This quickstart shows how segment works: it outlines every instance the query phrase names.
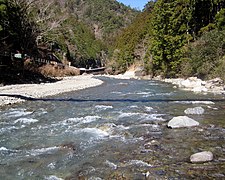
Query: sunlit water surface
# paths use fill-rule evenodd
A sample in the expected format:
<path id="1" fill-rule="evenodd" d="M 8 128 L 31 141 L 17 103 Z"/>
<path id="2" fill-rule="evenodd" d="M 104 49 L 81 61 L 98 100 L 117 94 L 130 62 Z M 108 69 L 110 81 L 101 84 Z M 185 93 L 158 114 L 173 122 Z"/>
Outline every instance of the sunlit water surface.
<path id="1" fill-rule="evenodd" d="M 174 89 L 171 85 L 155 81 L 127 80 L 117 80 L 101 77 L 106 82 L 101 86 L 80 91 L 63 94 L 37 101 L 28 101 L 24 103 L 0 109 L 0 179 L 46 179 L 50 180 L 65 179 L 147 179 L 154 179 L 176 178 L 180 179 L 199 178 L 225 178 L 225 99 L 223 95 L 203 95 Z M 200 123 L 200 127 L 176 129 L 169 129 L 166 125 L 172 117 L 185 115 L 184 110 L 196 107 L 202 107 L 205 111 L 203 115 L 187 115 Z M 205 150 L 214 152 L 214 158 L 212 162 L 201 164 L 190 164 L 189 159 L 191 154 Z"/>

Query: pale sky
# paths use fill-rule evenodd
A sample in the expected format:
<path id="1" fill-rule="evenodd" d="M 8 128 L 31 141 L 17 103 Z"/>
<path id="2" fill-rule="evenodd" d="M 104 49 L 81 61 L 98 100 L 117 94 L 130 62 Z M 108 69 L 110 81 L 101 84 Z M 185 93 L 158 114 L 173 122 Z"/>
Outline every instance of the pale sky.
<path id="1" fill-rule="evenodd" d="M 133 8 L 135 8 L 139 10 L 142 10 L 149 0 L 117 0 L 117 1 L 122 3 L 128 6 L 129 5 Z"/>

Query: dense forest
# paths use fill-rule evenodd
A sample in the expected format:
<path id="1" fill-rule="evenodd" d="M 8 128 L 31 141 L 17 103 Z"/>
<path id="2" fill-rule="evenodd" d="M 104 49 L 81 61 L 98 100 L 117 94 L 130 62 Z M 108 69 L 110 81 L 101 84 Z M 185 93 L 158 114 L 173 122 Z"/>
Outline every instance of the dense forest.
<path id="1" fill-rule="evenodd" d="M 66 59 L 72 63 L 75 67 L 89 67 L 91 62 L 101 61 L 109 68 L 111 73 L 121 73 L 126 71 L 131 65 L 136 64 L 143 67 L 145 74 L 149 74 L 153 76 L 172 77 L 180 77 L 196 76 L 202 78 L 225 77 L 225 2 L 222 0 L 179 0 L 171 1 L 165 0 L 149 1 L 142 12 L 126 6 L 114 0 L 31 0 L 0 0 L 0 54 L 7 52 L 14 52 L 18 50 L 31 55 L 38 55 L 40 46 L 48 48 L 51 44 L 51 48 L 60 60 Z"/>
<path id="2" fill-rule="evenodd" d="M 222 0 L 178 0 L 174 1 L 162 0 L 150 1 L 146 6 L 145 10 L 134 20 L 133 24 L 124 30 L 117 40 L 116 47 L 113 54 L 113 59 L 115 60 L 114 67 L 119 66 L 120 69 L 125 71 L 130 65 L 139 61 L 145 68 L 146 72 L 154 76 L 160 75 L 164 77 L 172 77 L 183 76 L 181 77 L 196 76 L 202 78 L 212 78 L 218 76 L 222 77 L 224 80 L 225 70 L 225 2 Z M 140 47 L 142 47 L 142 57 L 138 56 L 138 52 L 141 52 Z"/>

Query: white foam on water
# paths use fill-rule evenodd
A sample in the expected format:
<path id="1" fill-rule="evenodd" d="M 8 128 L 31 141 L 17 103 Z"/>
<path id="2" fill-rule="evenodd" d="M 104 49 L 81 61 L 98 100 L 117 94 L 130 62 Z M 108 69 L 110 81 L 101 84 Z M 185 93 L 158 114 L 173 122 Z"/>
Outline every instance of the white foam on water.
<path id="1" fill-rule="evenodd" d="M 165 121 L 165 119 L 161 117 L 165 115 L 166 114 L 143 114 L 142 117 L 143 120 L 154 120 L 161 121 Z"/>
<path id="2" fill-rule="evenodd" d="M 33 156 L 37 156 L 43 154 L 52 154 L 56 151 L 59 150 L 59 147 L 54 146 L 54 147 L 43 148 L 37 149 L 33 149 L 27 152 L 29 153 L 29 154 Z"/>
<path id="3" fill-rule="evenodd" d="M 151 107 L 145 106 L 145 110 L 148 112 L 150 112 L 154 109 Z"/>
<path id="4" fill-rule="evenodd" d="M 156 95 L 153 94 L 147 94 L 149 95 L 144 95 L 141 97 L 146 98 L 151 97 Z"/>
<path id="5" fill-rule="evenodd" d="M 68 123 L 71 122 L 69 123 L 74 123 L 85 124 L 93 122 L 99 119 L 101 119 L 101 117 L 99 116 L 85 116 L 87 117 L 72 118 L 70 118 L 64 121 L 64 122 Z"/>
<path id="6" fill-rule="evenodd" d="M 13 126 L 9 127 L 2 128 L 0 129 L 0 133 L 4 133 L 12 130 L 18 130 L 20 128 Z"/>
<path id="7" fill-rule="evenodd" d="M 105 132 L 110 133 L 111 133 L 113 129 L 117 127 L 114 123 L 106 123 L 106 124 L 98 126 L 97 128 Z"/>
<path id="8" fill-rule="evenodd" d="M 111 162 L 108 160 L 106 160 L 105 164 L 111 168 L 115 170 L 115 168 L 116 170 L 118 166 L 112 162 Z"/>
<path id="9" fill-rule="evenodd" d="M 116 91 L 114 91 L 109 93 L 113 94 L 122 94 L 122 92 Z"/>
<path id="10" fill-rule="evenodd" d="M 88 180 L 104 180 L 102 178 L 98 177 L 92 177 L 88 178 Z"/>
<path id="11" fill-rule="evenodd" d="M 9 117 L 20 117 L 32 114 L 34 112 L 26 111 L 26 109 L 16 109 L 14 110 L 13 108 L 13 110 L 4 114 L 4 116 Z"/>
<path id="12" fill-rule="evenodd" d="M 41 108 L 40 110 L 39 108 L 38 115 L 40 116 L 41 115 L 48 114 L 48 113 L 45 109 Z"/>
<path id="13" fill-rule="evenodd" d="M 51 169 L 55 169 L 55 163 L 50 163 L 50 165 L 49 163 L 47 167 Z"/>
<path id="14" fill-rule="evenodd" d="M 129 130 L 130 128 L 131 127 L 127 127 L 123 125 L 119 125 L 115 127 L 118 129 L 123 130 Z"/>
<path id="15" fill-rule="evenodd" d="M 137 105 L 134 105 L 130 106 L 130 108 L 138 108 L 138 106 Z"/>
<path id="16" fill-rule="evenodd" d="M 135 165 L 143 167 L 143 166 L 152 167 L 152 165 L 140 160 L 132 160 L 128 162 L 128 165 Z"/>
<path id="17" fill-rule="evenodd" d="M 169 93 L 150 93 L 143 96 L 143 97 L 147 97 L 160 96 L 171 96 L 174 94 L 171 92 Z"/>
<path id="18" fill-rule="evenodd" d="M 156 130 L 160 130 L 160 126 L 156 124 L 136 124 L 138 125 L 133 125 L 130 127 L 151 127 L 151 128 Z"/>
<path id="19" fill-rule="evenodd" d="M 121 113 L 118 117 L 118 118 L 122 118 L 134 116 L 140 116 L 140 113 Z"/>
<path id="20" fill-rule="evenodd" d="M 122 113 L 118 116 L 119 120 L 121 118 L 133 117 L 136 116 L 136 119 L 141 120 L 153 120 L 164 121 L 165 119 L 161 117 L 165 115 L 166 114 L 155 114 L 139 113 Z"/>
<path id="21" fill-rule="evenodd" d="M 101 137 L 99 138 L 109 136 L 109 133 L 100 129 L 96 128 L 86 128 L 79 130 L 79 131 L 91 134 L 95 137 L 97 137 L 95 138 Z"/>
<path id="22" fill-rule="evenodd" d="M 10 150 L 4 147 L 0 147 L 0 151 L 8 151 Z"/>
<path id="23" fill-rule="evenodd" d="M 184 104 L 203 104 L 210 105 L 214 105 L 215 103 L 211 101 L 175 101 L 170 103 Z"/>
<path id="24" fill-rule="evenodd" d="M 113 106 L 100 105 L 97 105 L 94 107 L 98 110 L 102 110 L 113 109 Z"/>
<path id="25" fill-rule="evenodd" d="M 52 176 L 45 177 L 45 180 L 63 180 L 63 179 L 58 177 L 54 175 L 50 175 Z"/>
<path id="26" fill-rule="evenodd" d="M 217 110 L 219 109 L 214 107 L 208 106 L 207 107 L 207 108 L 215 110 Z"/>
<path id="27" fill-rule="evenodd" d="M 141 95 L 152 95 L 152 93 L 150 92 L 138 92 L 134 94 Z"/>
<path id="28" fill-rule="evenodd" d="M 169 93 L 157 93 L 154 95 L 159 96 L 171 96 L 175 93 L 171 92 L 167 92 Z"/>
<path id="29" fill-rule="evenodd" d="M 29 118 L 20 118 L 14 121 L 15 125 L 16 123 L 29 124 L 34 123 L 39 121 L 37 119 Z"/>
<path id="30" fill-rule="evenodd" d="M 215 104 L 214 102 L 210 101 L 193 101 L 190 103 L 195 104 L 206 104 L 207 105 L 212 104 L 210 105 Z"/>
<path id="31" fill-rule="evenodd" d="M 5 147 L 0 147 L 0 152 L 6 153 L 4 152 L 9 153 L 16 153 L 20 151 L 17 150 L 9 149 Z"/>

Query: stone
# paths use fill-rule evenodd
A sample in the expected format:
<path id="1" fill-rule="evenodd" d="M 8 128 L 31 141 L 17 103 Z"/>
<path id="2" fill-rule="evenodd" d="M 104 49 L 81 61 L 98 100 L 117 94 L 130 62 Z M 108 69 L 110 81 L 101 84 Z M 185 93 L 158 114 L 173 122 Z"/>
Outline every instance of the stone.
<path id="1" fill-rule="evenodd" d="M 195 88 L 203 86 L 202 85 L 202 80 L 199 79 L 195 77 L 191 77 L 185 80 L 181 81 L 181 86 L 185 88 Z"/>
<path id="2" fill-rule="evenodd" d="M 195 92 L 207 92 L 208 90 L 206 87 L 202 86 L 196 86 L 198 87 L 193 87 L 192 91 Z"/>
<path id="3" fill-rule="evenodd" d="M 151 141 L 144 144 L 145 149 L 150 149 L 154 146 L 155 147 L 160 145 L 160 143 L 158 141 L 154 140 Z"/>
<path id="4" fill-rule="evenodd" d="M 194 108 L 189 108 L 184 111 L 185 114 L 191 114 L 194 115 L 192 114 L 200 115 L 204 114 L 204 109 L 201 107 L 196 107 Z"/>
<path id="5" fill-rule="evenodd" d="M 201 152 L 191 155 L 190 160 L 192 163 L 199 163 L 208 162 L 213 160 L 213 153 L 209 151 L 203 151 L 205 152 Z"/>
<path id="6" fill-rule="evenodd" d="M 167 126 L 171 128 L 176 128 L 189 127 L 198 126 L 199 124 L 200 123 L 186 116 L 177 116 L 179 117 L 175 117 L 169 121 Z"/>

